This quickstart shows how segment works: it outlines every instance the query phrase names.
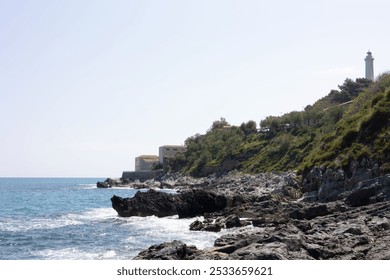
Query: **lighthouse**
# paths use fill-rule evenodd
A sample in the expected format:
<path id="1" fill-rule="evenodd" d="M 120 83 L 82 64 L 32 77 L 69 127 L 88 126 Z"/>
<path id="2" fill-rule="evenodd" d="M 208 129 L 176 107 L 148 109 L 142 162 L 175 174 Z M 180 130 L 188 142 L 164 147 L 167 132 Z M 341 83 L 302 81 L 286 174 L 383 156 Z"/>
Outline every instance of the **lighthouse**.
<path id="1" fill-rule="evenodd" d="M 372 54 L 369 50 L 365 59 L 365 78 L 369 80 L 374 81 L 374 69 L 373 65 L 374 57 L 373 59 Z"/>

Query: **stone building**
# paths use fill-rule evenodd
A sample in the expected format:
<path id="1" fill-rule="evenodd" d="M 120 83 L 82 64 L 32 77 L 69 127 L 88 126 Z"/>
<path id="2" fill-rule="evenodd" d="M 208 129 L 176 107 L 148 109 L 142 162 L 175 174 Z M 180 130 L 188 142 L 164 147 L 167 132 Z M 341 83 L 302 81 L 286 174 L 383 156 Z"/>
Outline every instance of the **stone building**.
<path id="1" fill-rule="evenodd" d="M 155 155 L 142 155 L 135 158 L 135 171 L 147 171 L 152 170 L 153 166 L 159 163 L 159 156 Z"/>
<path id="2" fill-rule="evenodd" d="M 175 157 L 177 153 L 182 153 L 186 151 L 186 147 L 185 146 L 177 145 L 166 145 L 159 147 L 159 162 L 163 164 L 164 164 L 164 158 L 173 158 Z"/>

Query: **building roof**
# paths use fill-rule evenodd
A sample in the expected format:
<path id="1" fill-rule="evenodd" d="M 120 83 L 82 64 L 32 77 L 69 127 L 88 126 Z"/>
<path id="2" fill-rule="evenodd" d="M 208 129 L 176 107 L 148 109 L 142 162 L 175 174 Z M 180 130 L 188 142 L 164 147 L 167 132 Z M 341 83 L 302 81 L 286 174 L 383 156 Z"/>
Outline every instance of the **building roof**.
<path id="1" fill-rule="evenodd" d="M 141 158 L 145 160 L 148 159 L 157 159 L 160 157 L 156 155 L 141 155 L 135 158 Z"/>
<path id="2" fill-rule="evenodd" d="M 160 146 L 160 148 L 169 148 L 167 147 L 172 148 L 182 148 L 186 146 L 182 145 L 162 145 L 164 146 Z"/>

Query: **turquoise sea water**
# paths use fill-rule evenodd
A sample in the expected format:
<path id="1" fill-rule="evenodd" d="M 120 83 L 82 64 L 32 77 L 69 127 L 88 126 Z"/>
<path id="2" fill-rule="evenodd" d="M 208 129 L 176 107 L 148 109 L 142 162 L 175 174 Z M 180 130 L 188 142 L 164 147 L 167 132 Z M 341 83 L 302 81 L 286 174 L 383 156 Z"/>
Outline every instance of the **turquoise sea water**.
<path id="1" fill-rule="evenodd" d="M 163 218 L 151 217 L 134 217 L 124 218 L 117 215 L 116 211 L 112 209 L 110 198 L 114 195 L 125 197 L 132 197 L 137 191 L 129 188 L 100 189 L 96 188 L 96 182 L 104 179 L 100 178 L 0 178 L 0 260 L 42 259 L 131 259 L 141 250 L 158 243 L 177 239 L 201 248 L 212 246 L 214 241 L 221 233 L 197 232 L 188 231 L 189 224 L 196 219 L 179 219 L 175 216 Z"/>

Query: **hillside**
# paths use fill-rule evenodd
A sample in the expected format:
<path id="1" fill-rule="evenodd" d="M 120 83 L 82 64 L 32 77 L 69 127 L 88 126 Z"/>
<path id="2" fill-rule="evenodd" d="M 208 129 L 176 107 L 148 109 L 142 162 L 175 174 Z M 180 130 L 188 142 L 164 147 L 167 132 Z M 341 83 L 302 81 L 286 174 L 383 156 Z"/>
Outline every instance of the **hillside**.
<path id="1" fill-rule="evenodd" d="M 302 111 L 295 111 L 279 116 L 270 116 L 260 122 L 260 129 L 256 129 L 256 121 L 249 121 L 239 126 L 232 126 L 223 118 L 214 122 L 206 134 L 189 137 L 185 142 L 187 153 L 178 155 L 169 165 L 170 170 L 198 177 L 206 176 L 214 173 L 221 174 L 235 169 L 247 173 L 294 170 L 300 173 L 305 173 L 314 166 L 319 166 L 345 168 L 351 160 L 358 160 L 364 157 L 377 162 L 381 165 L 383 171 L 390 172 L 390 73 L 382 74 L 374 83 L 366 79 L 346 80 L 337 90 L 333 90 L 327 95 L 313 104 L 308 106 Z"/>

